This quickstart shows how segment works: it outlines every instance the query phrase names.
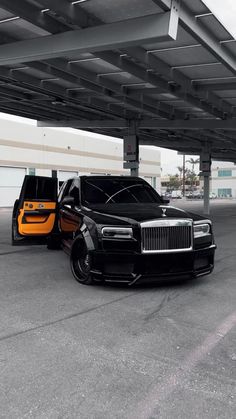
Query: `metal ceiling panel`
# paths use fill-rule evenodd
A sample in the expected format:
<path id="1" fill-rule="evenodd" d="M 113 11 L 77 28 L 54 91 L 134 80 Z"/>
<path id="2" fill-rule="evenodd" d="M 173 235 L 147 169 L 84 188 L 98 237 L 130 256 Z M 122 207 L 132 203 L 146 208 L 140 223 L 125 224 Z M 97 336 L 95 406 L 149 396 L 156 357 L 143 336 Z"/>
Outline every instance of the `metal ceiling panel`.
<path id="1" fill-rule="evenodd" d="M 166 93 L 167 94 L 153 94 L 150 96 L 160 101 L 172 100 L 176 100 L 176 97 L 174 95 Z"/>
<path id="2" fill-rule="evenodd" d="M 120 84 L 120 85 L 129 84 L 134 84 L 142 82 L 142 80 L 126 72 L 118 72 L 120 73 L 116 73 L 112 74 L 112 73 L 105 75 L 102 76 L 102 78 L 108 79 Z"/>
<path id="3" fill-rule="evenodd" d="M 35 6 L 40 10 L 46 9 L 45 8 L 40 1 L 41 0 L 31 0 L 30 3 Z M 71 3 L 71 1 L 68 1 L 68 3 Z"/>
<path id="4" fill-rule="evenodd" d="M 195 45 L 199 43 L 189 34 L 181 27 L 178 27 L 177 38 L 175 41 L 167 41 L 154 44 L 146 44 L 144 47 L 145 49 L 150 51 L 155 50 L 159 50 L 176 48 L 189 46 L 190 45 Z"/>
<path id="5" fill-rule="evenodd" d="M 206 5 L 200 0 L 182 0 L 183 4 L 189 8 L 194 15 L 200 15 L 205 14 L 210 12 Z"/>
<path id="6" fill-rule="evenodd" d="M 42 29 L 22 19 L 15 19 L 17 20 L 10 21 L 0 24 L 0 37 L 4 34 L 10 36 L 8 37 L 13 37 L 17 40 L 32 39 L 39 36 L 45 36 L 50 34 L 43 29 Z"/>
<path id="7" fill-rule="evenodd" d="M 24 73 L 25 74 L 29 76 L 29 78 L 31 77 L 35 77 L 37 79 L 41 80 L 50 79 L 48 78 L 54 79 L 55 77 L 49 75 L 48 73 L 36 70 L 33 68 L 28 67 L 24 68 L 22 68 L 18 67 L 19 71 L 23 71 Z M 13 74 L 13 76 L 16 75 L 17 71 L 17 69 L 14 69 Z"/>
<path id="8" fill-rule="evenodd" d="M 90 53 L 88 53 L 84 52 L 86 53 L 76 54 L 72 56 L 74 57 L 67 56 L 69 62 L 73 62 L 86 61 L 92 61 L 99 60 L 99 58 L 94 57 L 94 55 Z"/>
<path id="9" fill-rule="evenodd" d="M 236 94 L 234 98 L 228 98 L 227 100 L 231 105 L 236 106 Z"/>
<path id="10" fill-rule="evenodd" d="M 197 83 L 200 87 L 205 85 L 206 84 L 210 86 L 212 85 L 212 86 L 211 90 L 214 91 L 216 90 L 214 88 L 217 83 L 218 86 L 218 84 L 227 86 L 228 84 L 235 83 L 236 81 L 236 77 L 232 76 L 229 77 L 223 77 L 209 78 L 203 79 L 198 81 L 198 83 Z M 217 91 L 219 90 L 217 89 L 216 89 Z M 231 91 L 231 86 L 230 89 Z"/>
<path id="11" fill-rule="evenodd" d="M 50 80 L 50 83 L 57 85 L 66 89 L 73 89 L 77 87 L 77 84 L 74 84 L 68 81 L 60 79 L 54 78 L 49 80 L 49 76 L 48 79 L 49 82 Z"/>
<path id="12" fill-rule="evenodd" d="M 220 41 L 224 41 L 227 40 L 232 39 L 232 35 L 229 34 L 229 33 L 216 18 L 214 15 L 209 15 L 211 16 L 204 16 L 200 18 L 199 19 L 200 23 L 202 24 L 211 31 L 214 36 Z"/>
<path id="13" fill-rule="evenodd" d="M 138 90 L 136 89 L 148 89 L 154 87 L 151 84 L 143 82 L 141 82 L 137 84 L 133 84 L 125 83 L 124 86 L 129 87 L 127 88 L 131 91 L 135 91 L 134 92 Z M 138 93 L 143 93 L 140 91 L 138 91 Z"/>
<path id="14" fill-rule="evenodd" d="M 198 80 L 202 79 L 206 80 L 209 79 L 213 79 L 225 77 L 229 77 L 233 76 L 232 72 L 225 68 L 226 67 L 219 63 L 211 65 L 197 65 L 193 66 L 179 67 L 179 70 L 190 79 L 193 80 Z"/>
<path id="15" fill-rule="evenodd" d="M 199 45 L 197 46 L 192 46 L 184 48 L 171 50 L 164 50 L 153 53 L 156 56 L 168 64 L 172 67 L 190 65 L 195 65 L 210 63 L 217 62 L 216 58 L 203 47 Z"/>
<path id="16" fill-rule="evenodd" d="M 0 21 L 7 19 L 12 18 L 14 15 L 8 11 L 1 8 L 0 9 Z M 2 25 L 5 24 L 0 22 L 1 26 Z"/>
<path id="17" fill-rule="evenodd" d="M 218 91 L 216 92 L 219 97 L 224 98 L 232 98 L 236 97 L 236 86 L 234 90 L 226 91 L 228 90 L 224 91 L 225 90 Z"/>
<path id="18" fill-rule="evenodd" d="M 231 53 L 233 53 L 236 57 L 236 40 L 232 40 L 231 42 L 226 42 L 228 43 L 223 44 L 226 49 L 227 50 Z"/>
<path id="19" fill-rule="evenodd" d="M 82 61 L 76 62 L 75 65 L 79 68 L 77 69 L 81 68 L 89 70 L 97 74 L 104 74 L 116 72 L 115 73 L 122 71 L 117 67 L 116 67 L 111 64 L 107 63 L 104 61 L 98 58 L 96 60 Z"/>
<path id="20" fill-rule="evenodd" d="M 165 100 L 164 103 L 169 104 L 169 105 L 174 107 L 177 108 L 182 108 L 186 107 L 189 108 L 188 103 L 182 100 Z"/>
<path id="21" fill-rule="evenodd" d="M 109 23 L 128 19 L 157 13 L 161 13 L 163 11 L 151 0 L 131 0 L 133 1 L 121 0 L 117 1 L 111 0 L 94 0 L 82 3 L 81 2 L 81 7 L 86 11 L 94 15 L 102 21 L 106 23 Z"/>

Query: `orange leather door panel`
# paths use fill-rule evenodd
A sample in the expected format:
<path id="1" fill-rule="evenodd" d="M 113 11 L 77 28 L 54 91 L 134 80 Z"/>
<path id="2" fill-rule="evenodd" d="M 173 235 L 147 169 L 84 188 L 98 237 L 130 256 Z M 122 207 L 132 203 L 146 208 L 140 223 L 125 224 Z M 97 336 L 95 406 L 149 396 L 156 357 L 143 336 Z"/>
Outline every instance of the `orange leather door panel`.
<path id="1" fill-rule="evenodd" d="M 50 234 L 52 231 L 55 223 L 56 215 L 56 202 L 32 201 L 25 201 L 23 204 L 23 208 L 20 209 L 17 221 L 19 234 L 23 236 L 41 236 Z"/>

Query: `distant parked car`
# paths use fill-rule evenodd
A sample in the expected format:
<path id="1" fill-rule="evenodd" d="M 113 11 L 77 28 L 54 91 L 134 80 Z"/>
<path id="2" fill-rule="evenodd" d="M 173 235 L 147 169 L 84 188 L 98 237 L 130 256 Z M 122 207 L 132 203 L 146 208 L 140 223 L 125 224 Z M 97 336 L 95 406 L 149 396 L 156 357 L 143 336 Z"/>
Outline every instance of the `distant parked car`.
<path id="1" fill-rule="evenodd" d="M 176 199 L 182 199 L 182 192 L 179 190 L 173 190 L 171 193 L 171 198 Z"/>
<path id="2" fill-rule="evenodd" d="M 189 199 L 203 199 L 203 195 L 202 193 L 198 191 L 193 191 L 195 192 L 191 192 L 187 194 L 186 193 L 186 198 Z"/>

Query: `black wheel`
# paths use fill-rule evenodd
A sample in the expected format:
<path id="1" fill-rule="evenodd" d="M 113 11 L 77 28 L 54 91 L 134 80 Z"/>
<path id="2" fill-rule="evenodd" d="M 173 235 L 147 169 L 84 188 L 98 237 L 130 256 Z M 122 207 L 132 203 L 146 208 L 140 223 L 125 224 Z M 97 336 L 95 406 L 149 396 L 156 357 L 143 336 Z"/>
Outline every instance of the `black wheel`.
<path id="1" fill-rule="evenodd" d="M 91 274 L 91 256 L 88 251 L 86 245 L 81 241 L 74 245 L 72 250 L 70 262 L 71 264 L 71 269 L 74 276 L 77 281 L 82 284 L 89 285 L 93 285 L 94 281 Z"/>

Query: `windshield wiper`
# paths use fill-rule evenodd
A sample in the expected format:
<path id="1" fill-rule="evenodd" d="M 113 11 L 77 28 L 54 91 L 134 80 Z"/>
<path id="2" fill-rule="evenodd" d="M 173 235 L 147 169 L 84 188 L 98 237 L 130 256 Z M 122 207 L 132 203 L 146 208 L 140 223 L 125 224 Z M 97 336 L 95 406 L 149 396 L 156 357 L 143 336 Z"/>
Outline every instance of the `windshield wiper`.
<path id="1" fill-rule="evenodd" d="M 106 204 L 113 198 L 117 195 L 124 191 L 134 187 L 140 186 L 138 187 L 144 186 L 140 184 L 133 184 L 135 185 L 131 185 L 121 189 L 115 193 L 111 196 L 109 198 L 105 203 Z M 133 197 L 134 197 L 137 202 L 139 202 L 135 196 L 131 193 Z"/>
<path id="2" fill-rule="evenodd" d="M 85 183 L 95 188 L 96 189 L 97 189 L 101 192 L 106 196 L 110 198 L 109 199 L 113 198 L 108 196 L 110 195 L 103 190 L 103 189 L 89 182 L 87 182 Z M 104 202 L 107 203 L 107 202 L 108 201 Z M 88 202 L 87 200 L 86 202 Z"/>

